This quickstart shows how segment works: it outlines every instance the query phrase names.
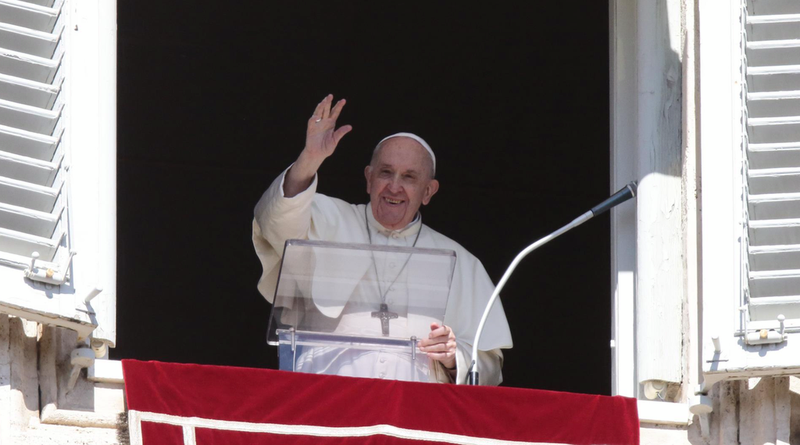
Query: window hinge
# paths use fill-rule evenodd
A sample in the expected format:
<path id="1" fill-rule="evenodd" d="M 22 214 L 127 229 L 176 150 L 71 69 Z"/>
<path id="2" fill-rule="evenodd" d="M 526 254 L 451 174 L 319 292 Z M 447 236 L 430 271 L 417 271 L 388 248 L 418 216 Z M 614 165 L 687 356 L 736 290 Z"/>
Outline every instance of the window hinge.
<path id="1" fill-rule="evenodd" d="M 76 253 L 75 251 L 70 251 L 68 259 L 65 266 L 55 269 L 47 267 L 37 267 L 36 263 L 39 256 L 39 252 L 33 252 L 31 258 L 30 267 L 24 270 L 24 276 L 29 279 L 53 285 L 61 285 L 67 283 L 67 272 L 71 264 L 72 259 Z"/>
<path id="2" fill-rule="evenodd" d="M 748 317 L 747 310 L 748 310 L 747 306 L 743 306 L 739 309 L 743 312 L 745 325 L 744 334 L 744 340 L 747 345 L 753 345 L 776 344 L 781 343 L 788 340 L 788 336 L 785 331 L 785 317 L 782 313 L 776 317 L 779 324 L 779 329 L 761 329 L 749 331 L 747 327 L 747 321 Z"/>

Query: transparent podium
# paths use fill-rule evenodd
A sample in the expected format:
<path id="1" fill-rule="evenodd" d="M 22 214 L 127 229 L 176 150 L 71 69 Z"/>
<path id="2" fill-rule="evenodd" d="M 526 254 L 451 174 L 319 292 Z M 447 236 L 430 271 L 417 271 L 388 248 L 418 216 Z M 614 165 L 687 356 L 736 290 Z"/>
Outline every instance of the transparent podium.
<path id="1" fill-rule="evenodd" d="M 443 321 L 456 260 L 455 251 L 447 250 L 334 243 L 318 241 L 288 240 L 285 247 L 268 330 L 268 343 L 278 347 L 280 369 L 300 372 L 413 381 L 430 381 L 429 359 L 417 346 L 419 339 L 427 337 L 432 323 Z"/>

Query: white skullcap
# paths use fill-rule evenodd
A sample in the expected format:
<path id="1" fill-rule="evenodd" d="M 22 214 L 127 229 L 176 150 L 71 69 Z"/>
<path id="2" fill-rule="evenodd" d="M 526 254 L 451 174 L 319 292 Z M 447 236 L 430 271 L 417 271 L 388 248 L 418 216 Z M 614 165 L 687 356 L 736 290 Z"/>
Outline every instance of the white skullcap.
<path id="1" fill-rule="evenodd" d="M 412 133 L 401 132 L 386 137 L 377 144 L 376 149 L 389 139 L 397 137 L 403 137 L 410 138 L 416 141 L 422 145 L 426 149 L 430 156 L 432 160 L 433 168 L 433 175 L 436 171 L 436 158 L 432 150 L 432 149 L 426 141 L 420 137 Z"/>

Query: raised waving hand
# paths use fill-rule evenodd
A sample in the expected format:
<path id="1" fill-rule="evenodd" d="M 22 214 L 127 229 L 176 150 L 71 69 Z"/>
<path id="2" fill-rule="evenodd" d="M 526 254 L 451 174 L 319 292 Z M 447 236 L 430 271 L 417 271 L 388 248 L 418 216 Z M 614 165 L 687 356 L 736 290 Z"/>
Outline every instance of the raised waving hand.
<path id="1" fill-rule="evenodd" d="M 325 159 L 333 154 L 339 142 L 346 134 L 352 130 L 352 126 L 346 125 L 336 128 L 336 123 L 339 116 L 346 103 L 345 99 L 341 99 L 332 106 L 333 96 L 329 93 L 316 107 L 307 124 L 306 141 L 305 146 L 299 157 L 286 176 L 284 183 L 284 194 L 288 197 L 292 197 L 308 188 L 321 164 Z"/>

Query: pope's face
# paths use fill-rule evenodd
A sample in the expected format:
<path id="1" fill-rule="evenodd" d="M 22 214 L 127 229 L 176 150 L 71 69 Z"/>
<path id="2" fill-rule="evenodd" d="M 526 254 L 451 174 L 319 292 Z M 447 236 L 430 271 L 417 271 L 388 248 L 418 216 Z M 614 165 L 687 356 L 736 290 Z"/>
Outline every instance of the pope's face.
<path id="1" fill-rule="evenodd" d="M 367 181 L 367 192 L 369 193 L 373 216 L 379 223 L 388 229 L 395 230 L 404 228 L 414 219 L 420 206 L 427 205 L 438 189 L 438 182 L 431 176 L 432 163 L 429 154 L 417 141 L 404 137 L 395 137 L 384 142 L 375 160 L 364 170 Z"/>

